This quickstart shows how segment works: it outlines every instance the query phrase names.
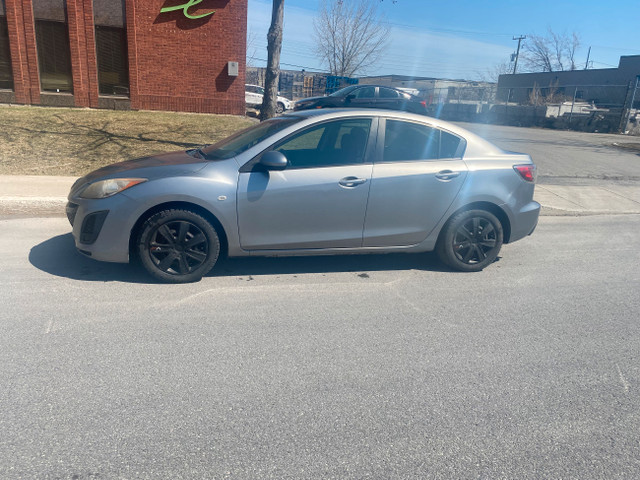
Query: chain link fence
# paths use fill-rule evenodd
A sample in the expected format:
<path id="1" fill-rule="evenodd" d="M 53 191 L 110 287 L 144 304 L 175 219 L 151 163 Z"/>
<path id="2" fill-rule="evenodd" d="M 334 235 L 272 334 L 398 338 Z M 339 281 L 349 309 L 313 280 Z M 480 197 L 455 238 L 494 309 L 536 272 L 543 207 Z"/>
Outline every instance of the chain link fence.
<path id="1" fill-rule="evenodd" d="M 445 120 L 491 123 L 520 126 L 534 126 L 596 132 L 616 132 L 640 134 L 640 79 L 625 85 L 558 85 L 509 88 L 487 87 L 452 87 L 419 91 L 419 95 L 427 101 L 429 114 Z"/>

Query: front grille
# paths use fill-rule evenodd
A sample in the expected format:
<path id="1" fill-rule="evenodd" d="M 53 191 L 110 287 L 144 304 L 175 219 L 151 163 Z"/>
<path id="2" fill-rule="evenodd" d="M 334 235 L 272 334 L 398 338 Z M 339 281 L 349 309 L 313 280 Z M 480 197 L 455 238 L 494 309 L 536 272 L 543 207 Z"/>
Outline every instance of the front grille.
<path id="1" fill-rule="evenodd" d="M 72 227 L 73 227 L 76 214 L 77 213 L 78 205 L 70 202 L 68 202 L 66 208 L 66 214 L 69 221 Z"/>

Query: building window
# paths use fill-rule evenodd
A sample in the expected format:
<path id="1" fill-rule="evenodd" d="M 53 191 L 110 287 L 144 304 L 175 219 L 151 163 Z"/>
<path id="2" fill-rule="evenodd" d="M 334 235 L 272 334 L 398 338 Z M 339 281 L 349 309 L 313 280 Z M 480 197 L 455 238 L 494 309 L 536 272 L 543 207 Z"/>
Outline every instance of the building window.
<path id="1" fill-rule="evenodd" d="M 35 23 L 38 59 L 41 87 L 42 91 L 67 92 L 73 92 L 73 86 L 69 38 L 65 0 L 33 0 L 33 7 Z"/>
<path id="2" fill-rule="evenodd" d="M 128 60 L 127 41 L 125 23 L 125 11 L 124 0 L 94 0 L 94 12 L 95 34 L 99 89 L 99 93 L 103 95 L 129 95 L 129 83 Z"/>
<path id="3" fill-rule="evenodd" d="M 9 45 L 9 40 L 5 6 L 4 4 L 4 0 L 0 0 L 0 89 L 13 89 L 13 77 Z"/>

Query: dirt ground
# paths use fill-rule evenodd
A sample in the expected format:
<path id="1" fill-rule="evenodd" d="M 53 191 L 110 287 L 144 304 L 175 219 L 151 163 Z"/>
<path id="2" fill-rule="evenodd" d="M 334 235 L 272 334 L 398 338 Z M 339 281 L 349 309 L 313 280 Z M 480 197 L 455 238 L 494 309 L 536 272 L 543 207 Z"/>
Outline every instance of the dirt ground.
<path id="1" fill-rule="evenodd" d="M 255 122 L 256 120 L 238 116 L 139 111 L 125 111 L 9 106 L 0 106 L 0 174 L 43 175 L 61 175 L 80 176 L 105 165 L 153 154 L 196 147 L 215 142 Z"/>

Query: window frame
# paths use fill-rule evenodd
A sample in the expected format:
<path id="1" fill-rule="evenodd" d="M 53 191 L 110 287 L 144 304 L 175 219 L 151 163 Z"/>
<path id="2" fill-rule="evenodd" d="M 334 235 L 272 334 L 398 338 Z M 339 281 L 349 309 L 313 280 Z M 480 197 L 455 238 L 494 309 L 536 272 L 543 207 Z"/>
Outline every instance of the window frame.
<path id="1" fill-rule="evenodd" d="M 328 165 L 305 166 L 297 167 L 288 164 L 284 170 L 307 170 L 313 168 L 333 168 L 337 167 L 373 164 L 373 158 L 376 150 L 377 132 L 379 132 L 379 127 L 380 119 L 374 116 L 360 115 L 359 116 L 329 119 L 309 125 L 293 132 L 274 143 L 270 145 L 246 163 L 239 169 L 239 173 L 247 173 L 254 172 L 262 156 L 267 152 L 275 150 L 296 136 L 302 135 L 308 131 L 326 124 L 341 121 L 347 121 L 363 119 L 370 120 L 371 124 L 368 133 L 368 137 L 362 162 L 356 163 Z"/>

